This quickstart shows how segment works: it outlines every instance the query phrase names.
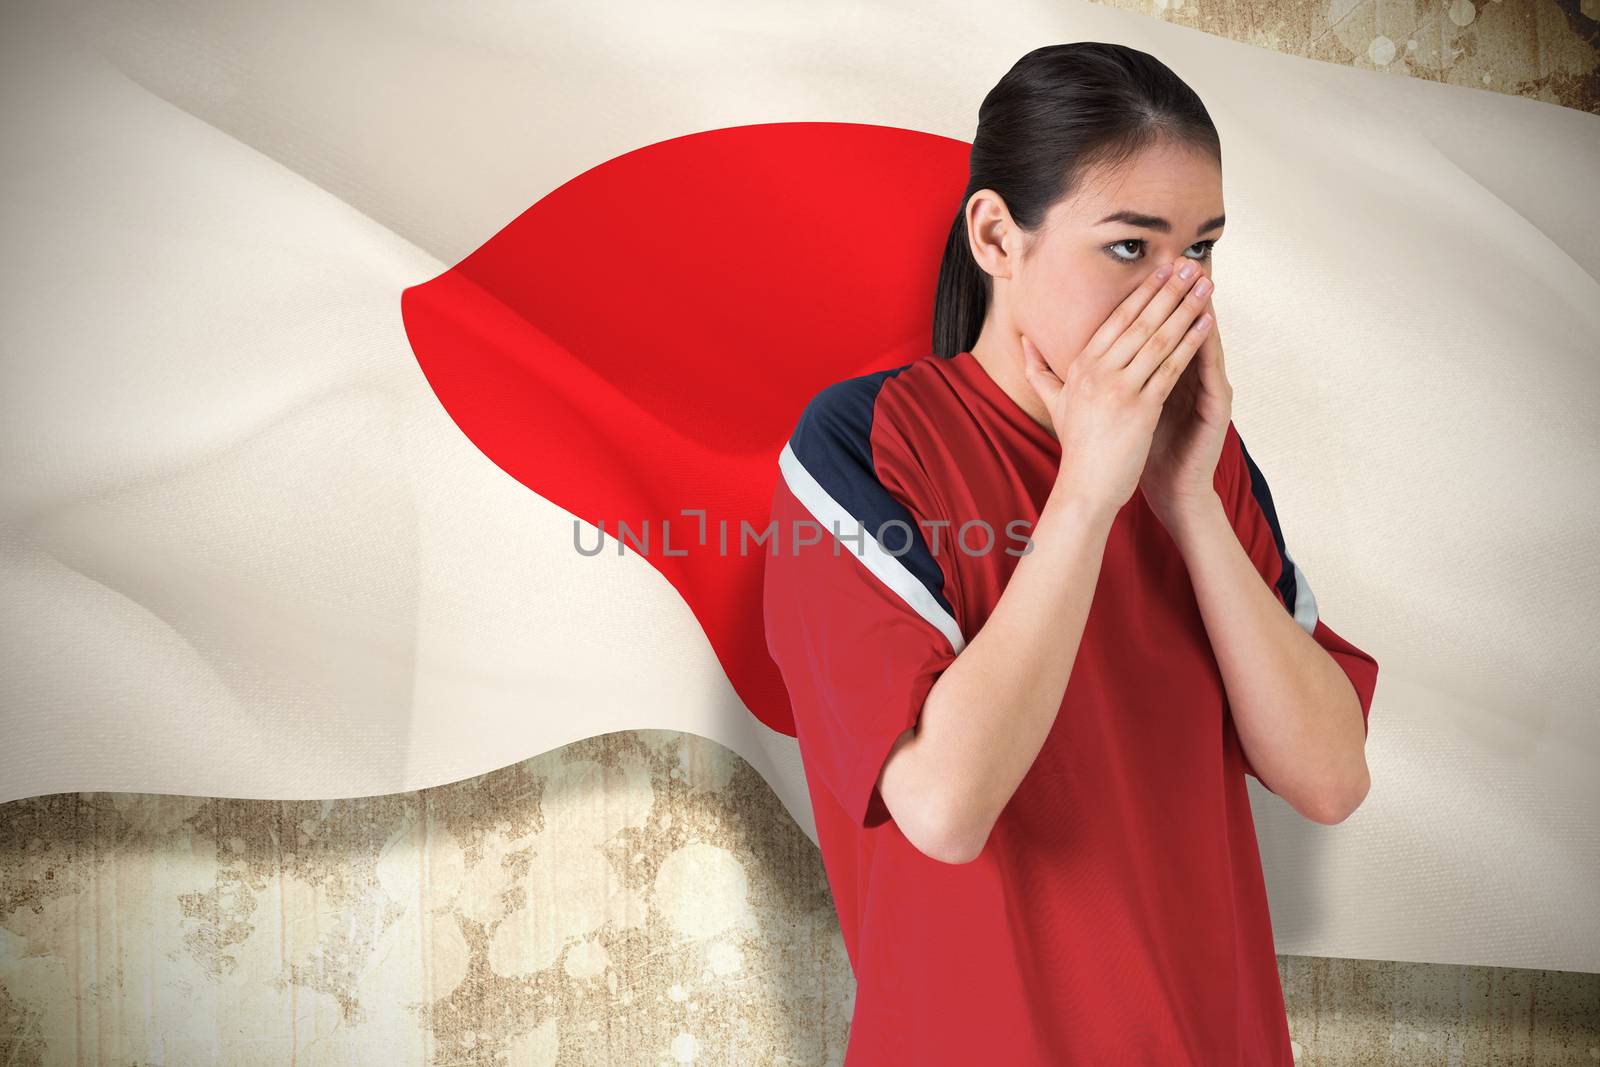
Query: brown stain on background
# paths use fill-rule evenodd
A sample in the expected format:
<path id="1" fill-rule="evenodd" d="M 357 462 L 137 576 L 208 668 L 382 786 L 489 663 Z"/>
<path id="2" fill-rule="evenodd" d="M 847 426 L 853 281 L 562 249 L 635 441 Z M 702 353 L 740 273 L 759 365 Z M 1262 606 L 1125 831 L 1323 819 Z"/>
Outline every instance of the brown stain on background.
<path id="1" fill-rule="evenodd" d="M 693 734 L 639 730 L 599 736 L 473 779 L 415 793 L 341 801 L 275 802 L 117 794 L 62 794 L 5 804 L 0 822 L 0 1063 L 266 1063 L 625 1064 L 712 1064 L 837 1064 L 843 1055 L 855 990 L 820 856 L 763 780 L 735 753 Z M 1300 1064 L 1594 1064 L 1600 1055 L 1600 974 L 1279 956 L 1280 972 Z M 541 968 L 506 973 L 504 946 L 528 943 L 527 923 L 558 922 L 578 909 L 593 913 Z M 691 852 L 740 875 L 738 891 L 719 890 L 716 871 L 687 903 L 661 880 L 664 868 Z M 607 876 L 575 900 L 562 894 L 563 872 L 587 860 L 600 865 Z M 186 1037 L 204 1039 L 204 1053 L 158 1055 Z M 151 873 L 185 867 L 181 892 Z M 159 969 L 127 949 L 153 941 Z"/>
<path id="2" fill-rule="evenodd" d="M 463 782 L 409 794 L 341 801 L 279 802 L 93 793 L 46 796 L 0 806 L 0 1066 L 23 1067 L 56 1063 L 307 1064 L 368 1062 L 505 1065 L 839 1063 L 855 993 L 820 855 L 758 775 L 734 753 L 694 735 L 639 730 L 597 737 Z M 1279 956 L 1279 967 L 1301 1065 L 1600 1064 L 1600 974 Z M 1118 1 L 1109 5 L 1294 55 L 1524 96 L 1600 115 L 1600 0 L 1278 0 Z M 578 869 L 605 873 L 575 900 L 568 879 Z M 679 888 L 705 872 L 704 900 Z M 553 953 L 549 963 L 524 971 L 515 962 Z"/>
<path id="3" fill-rule="evenodd" d="M 836 1063 L 847 1035 L 854 988 L 819 853 L 757 773 L 731 751 L 700 737 L 668 731 L 632 731 L 592 738 L 476 778 L 414 793 L 339 801 L 276 802 L 125 794 L 62 794 L 0 805 L 0 1066 L 69 1063 L 354 1063 L 372 1058 L 436 1064 L 677 1064 L 676 1051 L 693 1046 L 699 1064 Z M 529 971 L 506 966 L 547 921 L 574 927 L 547 965 Z M 607 873 L 575 899 L 561 891 L 566 873 L 586 863 Z M 691 856 L 688 896 L 661 883 L 663 868 Z M 716 858 L 700 917 L 694 864 Z M 157 963 L 117 950 L 118 939 L 154 942 Z M 735 891 L 717 891 L 718 874 L 739 873 Z M 206 1051 L 159 1055 L 187 1039 Z M 157 873 L 182 869 L 176 888 Z M 554 809 L 545 802 L 550 789 L 564 792 Z M 580 910 L 588 920 L 561 923 Z"/>
<path id="4" fill-rule="evenodd" d="M 1532 98 L 1600 115 L 1600 71 L 1595 52 L 1600 46 L 1600 0 L 1262 0 L 1092 0 L 1106 6 L 1156 17 L 1223 37 L 1321 61 Z"/>

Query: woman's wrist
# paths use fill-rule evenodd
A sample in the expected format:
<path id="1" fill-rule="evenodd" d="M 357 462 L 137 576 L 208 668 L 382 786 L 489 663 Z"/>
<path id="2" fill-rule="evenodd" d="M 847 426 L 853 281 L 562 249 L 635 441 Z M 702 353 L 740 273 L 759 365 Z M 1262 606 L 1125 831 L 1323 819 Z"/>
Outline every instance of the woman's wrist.
<path id="1" fill-rule="evenodd" d="M 1171 505 L 1161 511 L 1158 516 L 1174 540 L 1181 552 L 1186 552 L 1188 545 L 1210 533 L 1232 532 L 1231 524 L 1219 495 L 1214 490 Z"/>
<path id="2" fill-rule="evenodd" d="M 1052 523 L 1083 528 L 1103 528 L 1108 531 L 1121 506 L 1115 505 L 1085 490 L 1082 485 L 1063 472 L 1056 480 L 1040 516 L 1039 525 L 1045 525 L 1047 515 L 1061 516 Z"/>

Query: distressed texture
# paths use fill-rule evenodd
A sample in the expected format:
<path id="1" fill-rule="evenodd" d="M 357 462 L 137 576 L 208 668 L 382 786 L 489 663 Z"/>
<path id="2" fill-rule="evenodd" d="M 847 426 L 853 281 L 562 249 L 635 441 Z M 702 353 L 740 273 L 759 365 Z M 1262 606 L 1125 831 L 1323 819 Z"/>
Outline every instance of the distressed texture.
<path id="1" fill-rule="evenodd" d="M 645 731 L 604 735 L 471 780 L 417 793 L 345 801 L 275 802 L 112 794 L 55 795 L 5 805 L 0 843 L 0 1063 L 357 1063 L 378 1055 L 437 1064 L 834 1063 L 841 1058 L 855 993 L 819 855 L 757 774 L 732 752 L 691 734 Z M 1592 1063 L 1600 1044 L 1600 975 L 1280 957 L 1292 1031 L 1306 1063 Z"/>
<path id="2" fill-rule="evenodd" d="M 835 1064 L 842 1058 L 855 991 L 819 855 L 764 782 L 740 757 L 692 734 L 642 730 L 597 737 L 471 780 L 416 793 L 343 801 L 279 802 L 114 794 L 57 795 L 6 804 L 0 824 L 0 1063 L 352 1064 L 384 1056 L 405 1064 Z M 1592 1064 L 1600 1055 L 1600 976 L 1577 973 L 1279 957 L 1299 1061 L 1309 1064 Z"/>
<path id="3" fill-rule="evenodd" d="M 1221 36 L 1286 53 L 1364 69 L 1385 71 L 1439 82 L 1519 95 L 1600 114 L 1600 72 L 1595 53 L 1600 43 L 1600 0 L 1264 0 L 1095 0 L 1105 6 L 1146 14 Z"/>
<path id="4" fill-rule="evenodd" d="M 347 801 L 275 802 L 112 794 L 59 794 L 0 806 L 0 1064 L 338 1064 L 381 1061 L 446 1064 L 825 1064 L 841 1060 L 855 993 L 819 855 L 758 775 L 732 752 L 690 734 L 642 731 L 601 736 L 464 782 L 416 793 Z M 1600 975 L 1280 956 L 1291 1027 L 1301 1064 L 1592 1064 L 1600 1062 Z M 1109 4 L 1287 53 L 1527 96 L 1599 114 L 1596 3 L 1576 0 L 1283 0 L 1277 3 L 1149 0 Z"/>
<path id="5" fill-rule="evenodd" d="M 819 855 L 758 775 L 735 754 L 693 735 L 642 730 L 594 738 L 478 778 L 416 793 L 343 801 L 279 802 L 114 794 L 57 795 L 6 804 L 0 837 L 0 1063 L 345 1064 L 385 1056 L 404 1063 L 596 1064 L 827 1062 L 842 1055 L 854 989 Z"/>
<path id="6" fill-rule="evenodd" d="M 1600 975 L 1572 972 L 1283 956 L 1278 959 L 1292 1035 L 1300 1049 L 1299 1062 L 1324 1067 L 1383 1067 L 1389 1065 L 1495 1066 L 1593 1065 L 1600 1061 Z"/>

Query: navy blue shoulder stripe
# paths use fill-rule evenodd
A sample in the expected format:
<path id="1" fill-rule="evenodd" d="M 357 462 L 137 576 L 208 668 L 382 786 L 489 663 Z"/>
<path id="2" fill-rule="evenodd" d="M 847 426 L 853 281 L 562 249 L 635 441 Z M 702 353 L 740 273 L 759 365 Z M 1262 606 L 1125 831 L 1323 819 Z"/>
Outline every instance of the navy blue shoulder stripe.
<path id="1" fill-rule="evenodd" d="M 913 515 L 883 487 L 877 476 L 870 441 L 878 396 L 885 383 L 912 365 L 908 364 L 840 381 L 821 390 L 808 402 L 780 456 L 780 468 L 789 488 L 824 529 L 842 541 L 841 550 L 852 552 L 891 590 L 949 638 L 958 653 L 965 643 L 944 590 L 944 575 Z"/>
<path id="2" fill-rule="evenodd" d="M 1250 481 L 1251 492 L 1264 515 L 1272 532 L 1282 567 L 1276 585 L 1282 596 L 1284 604 L 1299 625 L 1309 633 L 1313 631 L 1317 616 L 1316 603 L 1304 575 L 1287 550 L 1285 539 L 1277 516 L 1268 484 L 1263 474 L 1245 447 L 1241 435 L 1239 443 Z"/>

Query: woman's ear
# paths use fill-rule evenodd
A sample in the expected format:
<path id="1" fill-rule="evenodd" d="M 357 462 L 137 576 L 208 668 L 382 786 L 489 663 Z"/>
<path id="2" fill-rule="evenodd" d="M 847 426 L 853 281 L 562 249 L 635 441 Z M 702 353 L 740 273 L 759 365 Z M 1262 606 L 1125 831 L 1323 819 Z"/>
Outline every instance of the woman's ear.
<path id="1" fill-rule="evenodd" d="M 1022 249 L 1023 234 L 1013 221 L 1003 199 L 993 190 L 985 188 L 974 192 L 966 204 L 966 217 L 969 246 L 979 267 L 993 278 L 1010 278 Z"/>

